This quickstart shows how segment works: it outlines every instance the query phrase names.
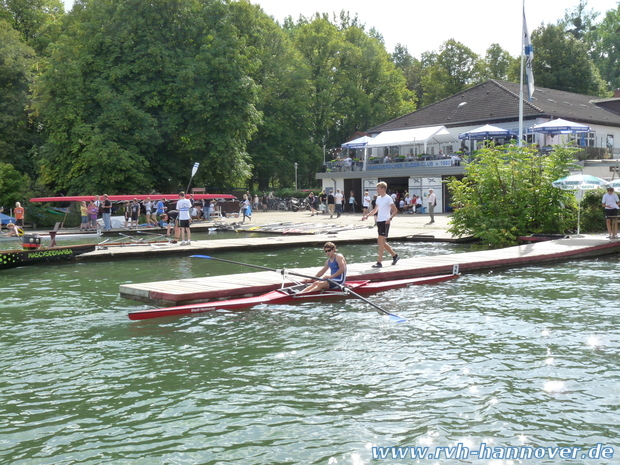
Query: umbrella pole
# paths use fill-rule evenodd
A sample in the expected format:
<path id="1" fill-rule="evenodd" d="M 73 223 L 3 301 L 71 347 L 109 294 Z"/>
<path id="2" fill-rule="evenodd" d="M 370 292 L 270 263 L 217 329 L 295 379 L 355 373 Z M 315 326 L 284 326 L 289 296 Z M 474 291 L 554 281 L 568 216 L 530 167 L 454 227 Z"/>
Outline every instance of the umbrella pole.
<path id="1" fill-rule="evenodd" d="M 579 237 L 580 233 L 580 213 L 581 199 L 579 199 L 578 202 L 578 223 L 577 234 Z"/>

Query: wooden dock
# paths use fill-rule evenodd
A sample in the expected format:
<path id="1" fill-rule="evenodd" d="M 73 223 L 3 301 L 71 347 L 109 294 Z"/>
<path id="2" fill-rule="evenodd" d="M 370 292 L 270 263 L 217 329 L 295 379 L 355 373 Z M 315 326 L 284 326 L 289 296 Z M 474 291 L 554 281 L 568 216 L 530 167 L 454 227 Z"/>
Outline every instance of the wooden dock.
<path id="1" fill-rule="evenodd" d="M 252 251 L 271 250 L 284 247 L 321 247 L 326 241 L 334 241 L 339 244 L 366 243 L 376 243 L 377 237 L 375 225 L 362 229 L 355 229 L 343 231 L 339 234 L 290 235 L 292 236 L 280 235 L 275 236 L 257 235 L 250 237 L 243 232 L 239 233 L 240 238 L 228 239 L 210 239 L 192 240 L 191 245 L 187 246 L 180 245 L 180 241 L 174 244 L 168 243 L 130 245 L 123 247 L 114 246 L 103 250 L 99 250 L 78 257 L 80 261 L 93 261 L 148 257 L 153 256 L 163 257 L 168 256 L 188 256 L 194 254 L 209 254 L 215 251 Z M 465 242 L 454 238 L 444 230 L 438 230 L 431 233 L 422 231 L 417 236 L 416 231 L 396 230 L 393 235 L 390 230 L 390 241 L 416 241 Z"/>
<path id="2" fill-rule="evenodd" d="M 348 278 L 376 281 L 452 273 L 453 265 L 459 265 L 461 274 L 521 266 L 534 265 L 620 253 L 620 241 L 611 241 L 601 236 L 584 236 L 586 237 L 563 239 L 529 244 L 501 249 L 407 259 L 402 257 L 396 266 L 390 266 L 389 261 L 384 262 L 384 268 L 375 269 L 371 267 L 373 263 L 348 263 Z M 120 293 L 122 297 L 156 306 L 178 305 L 196 302 L 257 295 L 278 288 L 282 282 L 282 277 L 278 273 L 265 271 L 256 273 L 247 273 L 214 277 L 183 279 L 137 284 L 120 285 Z M 329 238 L 309 237 L 276 238 L 265 245 L 265 238 L 261 238 L 260 243 L 252 246 L 253 239 L 242 239 L 236 240 L 250 243 L 240 247 L 254 247 L 253 250 L 281 245 L 285 240 L 288 245 L 296 241 L 298 246 L 322 245 Z M 350 238 L 347 233 L 346 240 L 339 240 L 339 244 L 360 241 L 376 240 L 375 229 L 350 232 L 359 234 L 360 238 Z M 230 250 L 230 241 L 226 240 L 211 241 L 208 247 L 208 252 L 219 250 Z M 317 267 L 288 270 L 296 273 L 311 275 L 317 272 Z M 205 252 L 202 248 L 191 253 L 200 253 Z M 401 240 L 392 236 L 390 240 Z M 199 246 L 191 245 L 187 249 Z"/>

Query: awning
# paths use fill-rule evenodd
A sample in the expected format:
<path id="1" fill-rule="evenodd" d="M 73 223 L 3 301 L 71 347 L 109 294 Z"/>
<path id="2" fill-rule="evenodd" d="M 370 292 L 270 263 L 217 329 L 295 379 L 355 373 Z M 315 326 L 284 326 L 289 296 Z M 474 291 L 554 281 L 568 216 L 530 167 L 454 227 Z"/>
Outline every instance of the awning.
<path id="1" fill-rule="evenodd" d="M 536 125 L 532 128 L 532 132 L 539 133 L 543 133 L 552 135 L 563 134 L 568 134 L 587 133 L 591 132 L 591 128 L 586 125 L 565 120 L 557 118 L 557 119 Z"/>
<path id="2" fill-rule="evenodd" d="M 16 220 L 15 217 L 13 217 L 0 213 L 0 221 L 2 224 L 15 223 Z"/>
<path id="3" fill-rule="evenodd" d="M 460 134 L 459 133 L 458 138 L 462 140 L 482 140 L 489 139 L 495 137 L 514 137 L 518 135 L 515 132 L 505 129 L 490 125 L 486 125 Z"/>
<path id="4" fill-rule="evenodd" d="M 342 144 L 341 145 L 342 148 L 347 148 L 352 149 L 359 148 L 363 148 L 367 146 L 368 142 L 369 142 L 374 138 L 367 136 L 362 136 L 364 137 L 357 138 L 353 140 L 346 142 Z"/>
<path id="5" fill-rule="evenodd" d="M 455 137 L 447 130 L 445 126 L 435 126 L 431 127 L 400 130 L 382 132 L 371 140 L 367 145 L 369 147 L 378 147 L 401 146 L 418 144 L 422 144 L 426 145 L 429 141 L 434 141 L 438 143 L 454 141 Z"/>

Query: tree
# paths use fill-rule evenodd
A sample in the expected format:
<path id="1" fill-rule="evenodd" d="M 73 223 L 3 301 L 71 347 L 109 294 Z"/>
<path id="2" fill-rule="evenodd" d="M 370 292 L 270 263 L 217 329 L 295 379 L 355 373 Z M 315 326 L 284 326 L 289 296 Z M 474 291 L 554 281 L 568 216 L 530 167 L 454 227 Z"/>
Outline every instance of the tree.
<path id="1" fill-rule="evenodd" d="M 569 33 L 578 40 L 583 40 L 589 32 L 596 29 L 594 22 L 599 15 L 600 14 L 591 9 L 586 11 L 587 5 L 587 0 L 580 0 L 579 4 L 572 10 L 567 10 L 565 13 L 564 19 L 558 23 L 563 26 L 566 32 Z"/>
<path id="2" fill-rule="evenodd" d="M 435 56 L 431 55 L 427 57 L 427 61 L 431 63 L 422 80 L 424 91 L 423 105 L 426 106 L 439 100 L 446 98 L 482 81 L 484 66 L 477 54 L 467 47 L 451 38 L 441 46 L 439 53 Z"/>
<path id="3" fill-rule="evenodd" d="M 246 145 L 261 118 L 256 109 L 256 86 L 248 74 L 258 65 L 244 53 L 242 42 L 232 22 L 228 5 L 215 1 L 181 0 L 93 0 L 67 14 L 66 33 L 55 45 L 47 67 L 37 85 L 37 108 L 44 120 L 47 142 L 41 149 L 40 166 L 43 182 L 54 189 L 69 193 L 122 192 L 178 189 L 184 187 L 194 162 L 201 162 L 201 169 L 196 180 L 220 188 L 238 183 L 248 177 L 250 168 Z"/>
<path id="4" fill-rule="evenodd" d="M 410 55 L 407 48 L 399 43 L 396 45 L 394 53 L 392 55 L 392 59 L 397 68 L 403 73 L 406 81 L 406 85 L 408 90 L 415 93 L 415 101 L 422 101 L 424 91 L 422 85 L 422 78 L 424 74 L 424 66 L 421 60 L 416 59 Z"/>
<path id="5" fill-rule="evenodd" d="M 571 33 L 565 33 L 563 25 L 547 25 L 536 29 L 532 34 L 532 42 L 534 49 L 533 71 L 537 86 L 589 95 L 606 96 L 607 90 L 598 70 L 590 57 L 585 43 L 576 39 Z"/>
<path id="6" fill-rule="evenodd" d="M 48 45 L 58 37 L 60 33 L 60 22 L 64 14 L 64 7 L 61 0 L 0 0 L 0 19 L 4 19 L 16 30 L 21 34 L 24 41 L 30 46 L 36 50 L 38 54 L 43 54 Z"/>
<path id="7" fill-rule="evenodd" d="M 498 44 L 494 43 L 487 49 L 484 61 L 485 67 L 484 75 L 485 79 L 489 79 L 508 80 L 510 70 L 513 65 L 514 67 L 515 62 L 519 62 L 519 58 L 514 58 Z"/>
<path id="8" fill-rule="evenodd" d="M 26 110 L 30 103 L 30 97 L 29 88 L 33 80 L 33 73 L 36 57 L 34 50 L 23 42 L 18 32 L 13 29 L 7 22 L 0 20 L 0 162 L 10 163 L 21 172 L 34 175 L 34 168 L 31 157 L 31 151 L 36 142 L 37 134 Z"/>
<path id="9" fill-rule="evenodd" d="M 413 94 L 407 90 L 404 77 L 395 67 L 381 40 L 375 35 L 368 35 L 362 26 L 342 15 L 340 27 L 330 22 L 326 15 L 316 15 L 311 21 L 302 17 L 294 26 L 289 20 L 287 27 L 310 72 L 312 87 L 313 141 L 317 144 L 328 148 L 338 146 L 352 134 L 366 129 L 414 109 L 415 105 Z"/>
<path id="10" fill-rule="evenodd" d="M 259 64 L 250 75 L 259 87 L 257 107 L 263 117 L 248 146 L 248 152 L 252 161 L 252 175 L 248 189 L 253 190 L 253 183 L 257 183 L 260 190 L 265 190 L 272 186 L 292 186 L 294 181 L 294 163 L 298 162 L 304 172 L 308 171 L 302 167 L 315 165 L 314 161 L 321 148 L 312 142 L 313 129 L 310 108 L 311 84 L 309 80 L 309 72 L 300 54 L 295 48 L 284 31 L 256 5 L 243 1 L 231 3 L 233 20 L 245 41 L 245 45 Z"/>
<path id="11" fill-rule="evenodd" d="M 23 201 L 24 197 L 24 193 L 30 182 L 30 180 L 28 176 L 21 173 L 10 164 L 0 162 L 0 173 L 3 173 L 0 177 L 0 206 L 13 206 L 18 201 Z"/>
<path id="12" fill-rule="evenodd" d="M 472 235 L 478 238 L 486 245 L 497 247 L 515 244 L 518 236 L 534 233 L 563 233 L 572 223 L 574 214 L 563 205 L 574 205 L 575 197 L 569 192 L 552 187 L 552 182 L 568 174 L 568 170 L 572 165 L 575 150 L 558 146 L 548 155 L 540 155 L 535 148 L 503 147 L 491 147 L 480 150 L 475 160 L 467 165 L 465 178 L 461 180 L 452 179 L 448 183 L 455 207 L 450 232 L 457 236 Z"/>
<path id="13" fill-rule="evenodd" d="M 586 36 L 586 40 L 593 45 L 592 50 L 592 54 L 593 60 L 601 74 L 602 78 L 607 84 L 609 89 L 616 89 L 620 88 L 620 67 L 617 66 L 620 61 L 620 4 L 617 9 L 608 11 L 603 19 L 595 30 L 590 30 Z"/>

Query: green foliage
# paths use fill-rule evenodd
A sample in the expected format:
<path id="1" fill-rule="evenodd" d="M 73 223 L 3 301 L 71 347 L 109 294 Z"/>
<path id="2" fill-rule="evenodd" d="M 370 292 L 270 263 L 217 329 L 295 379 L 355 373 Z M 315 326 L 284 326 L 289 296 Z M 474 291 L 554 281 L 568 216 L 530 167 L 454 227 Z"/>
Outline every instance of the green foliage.
<path id="1" fill-rule="evenodd" d="M 219 2 L 200 2 L 196 0 L 156 0 L 148 3 L 138 0 L 102 0 L 88 3 L 68 16 L 67 33 L 55 46 L 49 63 L 37 85 L 38 109 L 44 120 L 48 138 L 41 150 L 40 167 L 43 182 L 54 189 L 69 193 L 118 192 L 179 189 L 187 182 L 193 162 L 201 162 L 201 168 L 195 182 L 212 186 L 233 185 L 248 177 L 250 168 L 246 145 L 261 117 L 255 107 L 257 89 L 249 74 L 256 65 L 248 56 L 231 20 L 227 6 Z"/>
<path id="2" fill-rule="evenodd" d="M 50 43 L 57 39 L 60 33 L 60 23 L 65 10 L 61 0 L 4 0 L 0 2 L 0 20 L 4 19 L 17 31 L 19 32 L 24 42 L 37 51 L 38 54 L 44 54 L 47 47 Z"/>
<path id="3" fill-rule="evenodd" d="M 533 64 L 533 70 L 537 86 L 577 93 L 588 95 L 603 96 L 607 94 L 606 86 L 593 60 L 589 57 L 587 47 L 585 43 L 576 39 L 574 35 L 566 32 L 563 25 L 547 25 L 536 29 L 532 34 L 532 43 L 535 50 Z"/>
<path id="4" fill-rule="evenodd" d="M 30 103 L 29 88 L 33 80 L 33 71 L 36 63 L 34 50 L 22 41 L 18 32 L 13 29 L 7 22 L 0 20 L 0 162 L 12 164 L 16 169 L 34 176 L 35 171 L 30 154 L 33 146 L 36 142 L 37 135 L 29 116 L 25 109 Z"/>
<path id="5" fill-rule="evenodd" d="M 311 124 L 311 87 L 308 68 L 284 31 L 257 6 L 243 1 L 230 4 L 234 24 L 243 37 L 247 49 L 259 64 L 250 75 L 259 87 L 257 108 L 263 116 L 262 120 L 248 145 L 248 152 L 252 160 L 252 176 L 248 188 L 253 191 L 253 184 L 257 183 L 259 189 L 265 189 L 271 185 L 288 185 L 294 182 L 294 163 L 298 162 L 301 166 L 316 166 L 316 160 L 321 149 L 312 139 L 313 128 Z"/>
<path id="6" fill-rule="evenodd" d="M 484 70 L 484 66 L 477 54 L 460 42 L 450 39 L 442 45 L 434 63 L 427 69 L 421 82 L 424 88 L 424 98 L 422 102 L 425 106 L 455 94 L 481 81 Z"/>
<path id="7" fill-rule="evenodd" d="M 309 70 L 312 85 L 311 98 L 311 124 L 313 141 L 319 146 L 336 147 L 357 131 L 364 130 L 415 109 L 415 96 L 407 90 L 404 76 L 394 65 L 382 42 L 373 34 L 366 33 L 356 20 L 351 20 L 345 15 L 341 15 L 339 24 L 331 23 L 326 15 L 317 15 L 310 20 L 302 17 L 295 25 L 288 21 L 287 28 L 295 45 L 302 55 Z M 314 166 L 307 167 L 317 169 L 322 162 L 322 151 L 317 156 Z"/>
<path id="8" fill-rule="evenodd" d="M 290 197 L 301 199 L 308 197 L 310 192 L 313 192 L 317 197 L 322 191 L 322 187 L 316 187 L 314 188 L 306 189 L 302 190 L 298 190 L 287 188 L 274 191 L 274 196 L 281 198 L 292 198 Z"/>
<path id="9" fill-rule="evenodd" d="M 448 182 L 448 186 L 453 196 L 454 210 L 450 232 L 460 237 L 470 235 L 477 237 L 486 245 L 497 247 L 515 244 L 518 236 L 534 233 L 560 233 L 572 225 L 573 211 L 564 207 L 570 205 L 574 206 L 575 199 L 573 193 L 552 187 L 552 182 L 566 175 L 572 164 L 574 150 L 558 146 L 548 155 L 541 155 L 534 148 L 504 147 L 488 147 L 477 152 L 475 160 L 467 165 L 465 178 L 461 180 L 453 179 Z"/>
<path id="10" fill-rule="evenodd" d="M 17 201 L 24 203 L 25 196 L 24 194 L 30 181 L 29 176 L 24 175 L 14 168 L 12 165 L 0 162 L 0 206 L 4 206 L 6 208 L 13 208 Z"/>
<path id="11" fill-rule="evenodd" d="M 586 33 L 586 39 L 592 48 L 591 54 L 593 59 L 603 78 L 611 89 L 616 89 L 620 88 L 620 68 L 618 64 L 620 61 L 620 29 L 618 26 L 620 23 L 620 3 L 615 10 L 608 11 L 601 22 L 596 28 L 591 30 Z"/>
<path id="12" fill-rule="evenodd" d="M 602 206 L 602 199 L 606 191 L 603 187 L 595 190 L 586 191 L 581 202 L 580 223 L 580 232 L 585 233 L 594 233 L 606 231 L 606 224 L 604 214 L 604 209 Z"/>
<path id="13" fill-rule="evenodd" d="M 519 58 L 514 58 L 498 44 L 494 43 L 487 49 L 484 61 L 484 69 L 483 73 L 485 79 L 489 79 L 508 80 L 510 71 L 513 66 L 515 66 L 515 62 L 519 62 Z"/>

